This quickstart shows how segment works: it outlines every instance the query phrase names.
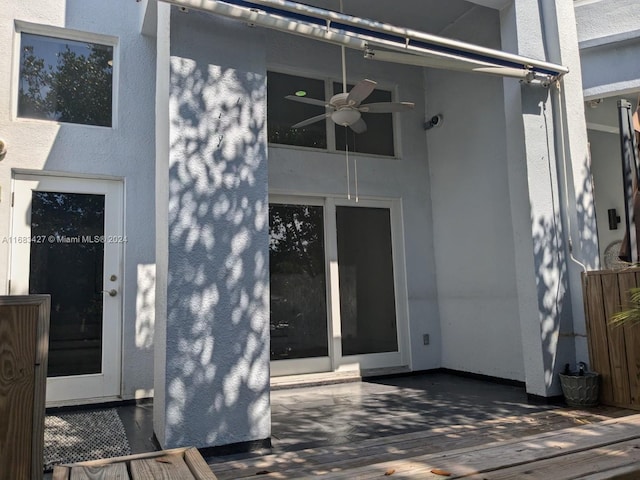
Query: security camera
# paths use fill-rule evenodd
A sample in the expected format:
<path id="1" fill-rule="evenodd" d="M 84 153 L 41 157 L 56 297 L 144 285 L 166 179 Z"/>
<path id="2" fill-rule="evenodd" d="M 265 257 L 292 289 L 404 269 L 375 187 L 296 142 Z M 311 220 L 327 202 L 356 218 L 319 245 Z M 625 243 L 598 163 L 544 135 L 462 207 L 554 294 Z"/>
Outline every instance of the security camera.
<path id="1" fill-rule="evenodd" d="M 426 122 L 424 124 L 424 129 L 427 130 L 438 126 L 442 124 L 443 119 L 442 115 L 439 114 L 432 117 Z"/>

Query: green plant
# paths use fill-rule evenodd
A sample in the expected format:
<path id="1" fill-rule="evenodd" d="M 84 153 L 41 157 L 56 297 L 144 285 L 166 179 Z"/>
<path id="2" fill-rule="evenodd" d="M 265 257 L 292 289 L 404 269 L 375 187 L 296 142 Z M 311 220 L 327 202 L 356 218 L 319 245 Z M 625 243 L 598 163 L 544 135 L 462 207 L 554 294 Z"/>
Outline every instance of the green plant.
<path id="1" fill-rule="evenodd" d="M 610 324 L 617 326 L 628 324 L 633 325 L 640 322 L 640 287 L 636 287 L 629 290 L 630 298 L 625 310 L 618 312 L 611 316 L 610 320 Z"/>

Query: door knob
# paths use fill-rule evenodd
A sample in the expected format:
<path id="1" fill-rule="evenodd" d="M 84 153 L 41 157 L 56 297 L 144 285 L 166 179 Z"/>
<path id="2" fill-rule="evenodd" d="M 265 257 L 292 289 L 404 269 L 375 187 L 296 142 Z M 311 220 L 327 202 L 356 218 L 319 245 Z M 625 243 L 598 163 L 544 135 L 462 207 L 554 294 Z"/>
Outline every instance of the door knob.
<path id="1" fill-rule="evenodd" d="M 115 297 L 117 295 L 117 291 L 116 289 L 113 289 L 109 290 L 103 290 L 102 293 L 107 293 L 110 295 L 108 296 Z"/>

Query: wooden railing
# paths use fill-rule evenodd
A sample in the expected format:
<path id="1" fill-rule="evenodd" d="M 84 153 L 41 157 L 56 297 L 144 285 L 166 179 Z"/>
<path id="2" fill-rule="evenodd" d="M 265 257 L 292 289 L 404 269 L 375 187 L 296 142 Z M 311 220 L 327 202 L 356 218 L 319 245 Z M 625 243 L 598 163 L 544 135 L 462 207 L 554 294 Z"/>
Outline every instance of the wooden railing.
<path id="1" fill-rule="evenodd" d="M 602 375 L 602 380 L 600 400 L 604 404 L 625 407 L 640 410 L 640 325 L 611 326 L 610 319 L 613 314 L 624 309 L 629 297 L 629 289 L 640 286 L 640 267 L 614 271 L 590 271 L 583 275 L 583 284 L 584 302 L 591 369 Z"/>

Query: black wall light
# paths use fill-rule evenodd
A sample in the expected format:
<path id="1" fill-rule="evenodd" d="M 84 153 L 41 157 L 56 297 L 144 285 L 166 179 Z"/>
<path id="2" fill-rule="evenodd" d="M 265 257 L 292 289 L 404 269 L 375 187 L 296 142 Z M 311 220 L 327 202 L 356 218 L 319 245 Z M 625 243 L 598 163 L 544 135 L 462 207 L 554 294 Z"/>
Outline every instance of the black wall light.
<path id="1" fill-rule="evenodd" d="M 620 223 L 621 219 L 619 215 L 617 215 L 617 212 L 615 208 L 611 208 L 613 209 L 608 209 L 608 213 L 609 229 L 612 230 L 617 230 L 618 228 L 618 224 Z"/>

